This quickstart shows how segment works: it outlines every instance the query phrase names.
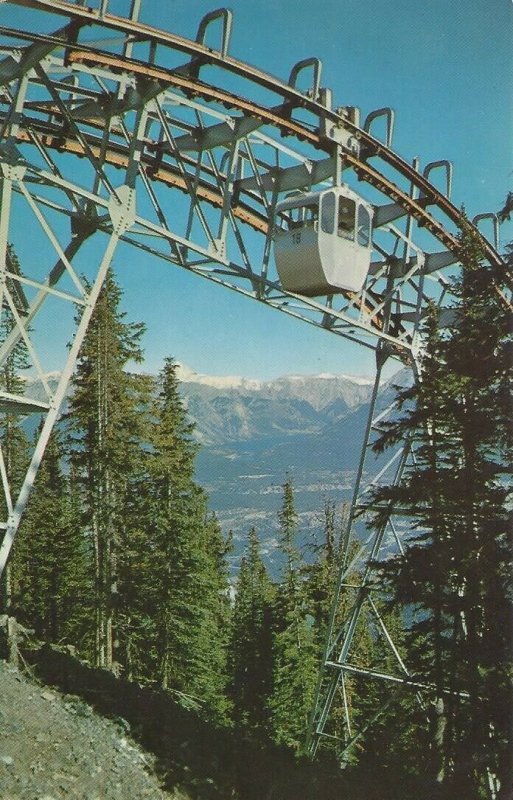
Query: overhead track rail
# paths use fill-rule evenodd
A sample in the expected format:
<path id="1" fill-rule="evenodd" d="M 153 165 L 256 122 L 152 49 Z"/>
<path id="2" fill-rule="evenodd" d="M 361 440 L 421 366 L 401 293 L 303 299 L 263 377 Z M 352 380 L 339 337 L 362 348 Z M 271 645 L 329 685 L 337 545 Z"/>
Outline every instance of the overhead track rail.
<path id="1" fill-rule="evenodd" d="M 285 104 L 282 109 L 302 108 L 336 125 L 341 123 L 341 115 L 309 98 L 289 84 L 284 83 L 253 67 L 229 56 L 217 53 L 200 42 L 194 42 L 135 21 L 71 4 L 65 0 L 8 0 L 14 4 L 64 15 L 83 24 L 99 24 L 139 41 L 148 41 L 180 51 L 201 61 L 202 65 L 212 65 L 246 78 L 282 96 Z M 377 156 L 416 186 L 424 200 L 424 204 L 408 204 L 404 194 L 397 189 L 399 200 L 406 204 L 405 209 L 449 246 L 456 247 L 456 243 L 427 212 L 421 205 L 434 203 L 456 226 L 461 227 L 461 213 L 442 192 L 438 190 L 421 174 L 384 144 L 344 116 L 342 126 L 359 140 L 368 157 Z M 258 117 L 260 113 L 267 123 L 284 126 L 288 134 L 309 140 L 320 148 L 332 151 L 333 141 L 295 124 L 285 114 L 275 115 L 253 103 L 243 103 L 241 99 L 189 77 L 178 83 L 184 89 L 201 94 L 207 99 L 233 104 L 231 107 Z M 180 81 L 178 76 L 144 63 L 116 57 L 109 65 L 122 69 L 127 67 L 163 81 Z M 353 157 L 348 163 L 362 172 L 361 178 L 366 177 L 379 188 L 390 191 L 390 181 L 381 182 L 365 163 Z M 49 44 L 64 45 L 71 51 L 80 49 L 77 44 L 42 35 L 19 31 L 17 35 L 32 41 L 44 41 Z M 482 243 L 486 258 L 493 264 L 504 265 L 501 257 L 483 236 Z M 97 58 L 101 64 L 102 55 L 95 51 L 89 55 L 89 59 Z M 10 29 L 0 26 L 0 34 L 9 34 Z M 88 58 L 84 52 L 82 59 Z"/>

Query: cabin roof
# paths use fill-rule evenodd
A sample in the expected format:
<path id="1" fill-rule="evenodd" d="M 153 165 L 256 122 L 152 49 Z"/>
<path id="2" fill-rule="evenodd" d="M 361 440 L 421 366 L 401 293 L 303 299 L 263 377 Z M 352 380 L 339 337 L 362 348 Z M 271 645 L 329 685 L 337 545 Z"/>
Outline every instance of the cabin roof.
<path id="1" fill-rule="evenodd" d="M 277 213 L 294 208 L 300 208 L 308 206 L 319 206 L 320 196 L 329 191 L 334 191 L 338 194 L 363 204 L 372 212 L 373 206 L 365 200 L 358 194 L 347 186 L 337 186 L 329 187 L 321 191 L 303 192 L 292 195 L 277 203 L 276 208 Z"/>

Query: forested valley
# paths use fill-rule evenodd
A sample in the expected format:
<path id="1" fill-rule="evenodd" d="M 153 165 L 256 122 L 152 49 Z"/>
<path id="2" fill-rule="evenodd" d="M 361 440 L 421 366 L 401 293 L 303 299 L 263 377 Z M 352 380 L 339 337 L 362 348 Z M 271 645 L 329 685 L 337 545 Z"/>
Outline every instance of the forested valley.
<path id="1" fill-rule="evenodd" d="M 259 549 L 259 531 L 251 527 L 235 584 L 229 582 L 228 560 L 231 548 L 193 475 L 197 444 L 180 394 L 175 361 L 168 357 L 157 379 L 133 371 L 133 363 L 142 362 L 142 325 L 125 319 L 120 288 L 111 274 L 103 289 L 79 359 L 65 415 L 49 443 L 1 588 L 3 609 L 41 641 L 71 647 L 77 656 L 122 678 L 167 692 L 178 704 L 209 723 L 265 745 L 274 744 L 302 756 L 330 614 L 342 622 L 350 610 L 361 575 L 348 575 L 332 612 L 337 576 L 351 555 L 344 543 L 347 511 L 332 498 L 319 498 L 324 518 L 324 535 L 306 552 L 298 546 L 299 522 L 295 507 L 293 475 L 284 475 L 278 514 L 282 570 L 278 579 L 271 577 Z M 511 457 L 513 448 L 511 375 L 512 316 L 494 287 L 506 278 L 481 268 L 480 253 L 469 231 L 462 235 L 464 271 L 452 288 L 455 299 L 451 323 L 442 328 L 434 307 L 425 325 L 426 350 L 420 383 L 398 391 L 396 416 L 384 429 L 376 449 L 385 451 L 406 436 L 415 441 L 415 457 L 401 486 L 379 486 L 370 494 L 366 515 L 369 527 L 380 525 L 392 508 L 413 520 L 409 547 L 375 569 L 380 616 L 394 635 L 400 658 L 408 653 L 408 676 L 429 688 L 424 698 L 408 687 L 365 679 L 357 670 L 377 673 L 391 657 L 378 624 L 360 617 L 353 658 L 356 671 L 344 679 L 343 692 L 332 713 L 337 739 L 328 740 L 325 750 L 357 779 L 363 772 L 391 776 L 397 787 L 412 785 L 412 797 L 507 798 L 512 787 L 512 578 Z M 27 467 L 28 435 L 19 419 L 6 413 L 1 420 L 0 434 L 10 481 L 15 486 Z M 28 358 L 21 345 L 0 376 L 5 390 L 14 392 Z M 352 729 L 362 731 L 348 746 Z"/>

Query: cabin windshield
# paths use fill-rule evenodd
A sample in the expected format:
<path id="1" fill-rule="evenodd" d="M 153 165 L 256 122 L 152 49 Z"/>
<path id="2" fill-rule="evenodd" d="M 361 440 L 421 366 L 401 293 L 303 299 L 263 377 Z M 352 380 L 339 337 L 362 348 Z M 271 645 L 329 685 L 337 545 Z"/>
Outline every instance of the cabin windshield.
<path id="1" fill-rule="evenodd" d="M 358 207 L 357 228 L 357 238 L 358 244 L 363 246 L 368 247 L 370 243 L 370 215 L 368 211 L 361 203 Z"/>
<path id="2" fill-rule="evenodd" d="M 355 222 L 356 202 L 345 197 L 340 197 L 339 202 L 338 225 L 337 232 L 340 237 L 353 241 L 355 237 Z"/>

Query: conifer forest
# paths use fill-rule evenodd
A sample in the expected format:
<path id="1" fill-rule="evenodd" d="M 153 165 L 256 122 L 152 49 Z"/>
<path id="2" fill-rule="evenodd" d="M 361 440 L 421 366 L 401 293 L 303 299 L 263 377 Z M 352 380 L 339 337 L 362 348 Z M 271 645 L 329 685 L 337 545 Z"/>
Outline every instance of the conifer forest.
<path id="1" fill-rule="evenodd" d="M 350 575 L 334 597 L 344 551 L 345 509 L 337 498 L 319 497 L 325 527 L 314 547 L 300 547 L 300 525 L 294 499 L 294 476 L 286 473 L 277 503 L 281 573 L 271 576 L 259 546 L 262 531 L 248 526 L 245 549 L 235 580 L 229 575 L 230 536 L 224 534 L 194 473 L 198 447 L 179 388 L 176 363 L 171 355 L 156 378 L 133 370 L 143 360 L 141 324 L 127 319 L 122 310 L 122 291 L 109 273 L 90 323 L 63 415 L 50 440 L 1 588 L 2 608 L 41 641 L 71 648 L 80 658 L 125 679 L 166 691 L 182 707 L 220 728 L 235 731 L 264 747 L 271 743 L 302 757 L 330 615 L 342 620 L 352 600 L 359 574 Z M 350 723 L 363 732 L 348 750 L 335 738 L 323 748 L 350 776 L 365 773 L 393 776 L 396 787 L 413 786 L 415 797 L 507 799 L 512 788 L 512 698 L 513 606 L 511 474 L 513 461 L 512 392 L 512 319 L 497 290 L 503 276 L 481 267 L 481 253 L 470 229 L 461 235 L 463 270 L 451 287 L 453 315 L 442 328 L 433 306 L 424 325 L 425 350 L 420 381 L 397 390 L 395 417 L 385 424 L 375 448 L 383 453 L 408 436 L 414 443 L 415 458 L 400 485 L 380 486 L 367 496 L 366 526 L 379 526 L 391 508 L 412 521 L 405 549 L 376 567 L 375 578 L 380 613 L 400 648 L 408 649 L 410 674 L 431 688 L 421 697 L 411 689 L 362 680 L 356 671 L 343 681 L 347 700 L 331 713 L 342 731 Z M 18 417 L 2 413 L 0 435 L 12 486 L 26 470 L 30 432 Z M 356 634 L 358 665 L 372 671 L 384 658 L 382 636 L 360 620 Z M 0 376 L 4 390 L 15 393 L 20 368 L 29 367 L 29 356 L 21 342 Z M 4 314 L 2 337 L 9 335 L 9 316 Z M 512 248 L 504 263 L 513 267 Z"/>

